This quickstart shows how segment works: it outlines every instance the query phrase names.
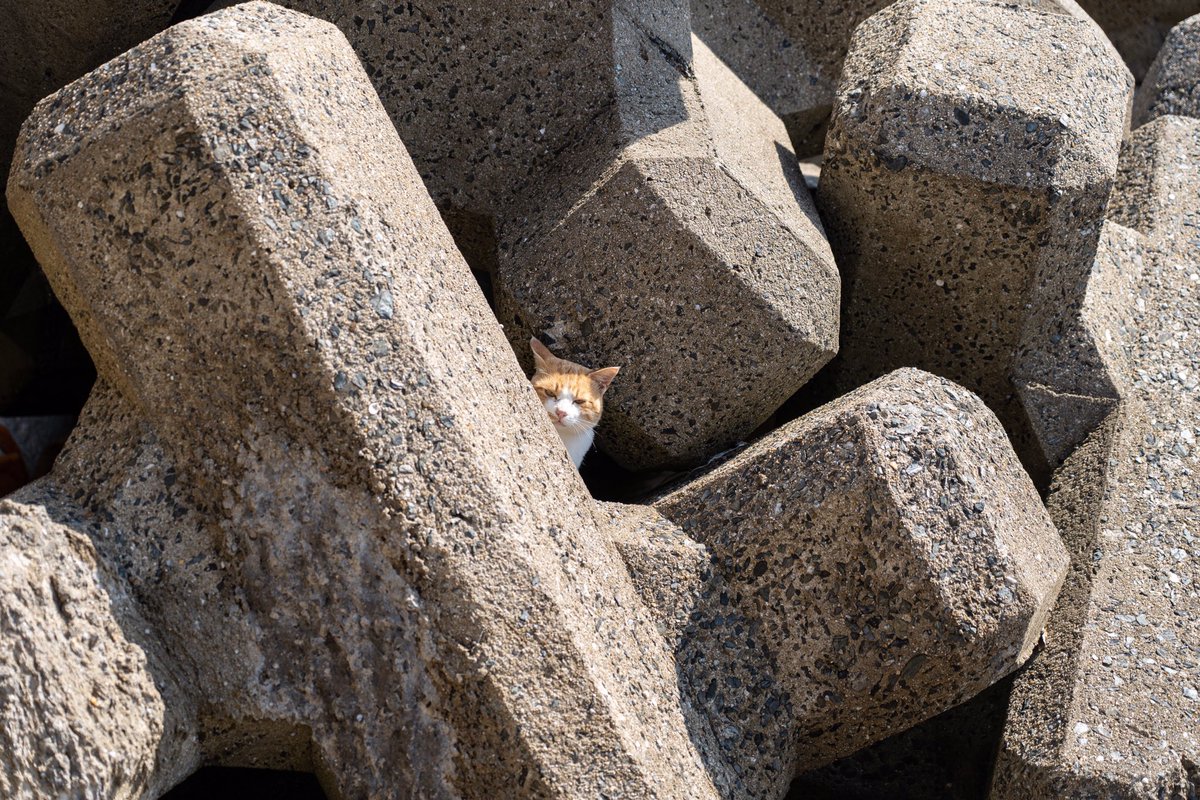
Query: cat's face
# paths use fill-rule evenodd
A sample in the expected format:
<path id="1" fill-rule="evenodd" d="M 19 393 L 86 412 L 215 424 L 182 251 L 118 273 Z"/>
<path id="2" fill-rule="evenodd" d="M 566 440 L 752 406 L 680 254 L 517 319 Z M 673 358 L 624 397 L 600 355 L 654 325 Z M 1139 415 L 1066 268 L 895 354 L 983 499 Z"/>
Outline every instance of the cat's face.
<path id="1" fill-rule="evenodd" d="M 530 381 L 550 420 L 558 429 L 568 431 L 590 429 L 599 422 L 603 409 L 603 395 L 619 371 L 619 366 L 594 370 L 555 356 L 535 337 L 531 342 L 537 368 Z"/>

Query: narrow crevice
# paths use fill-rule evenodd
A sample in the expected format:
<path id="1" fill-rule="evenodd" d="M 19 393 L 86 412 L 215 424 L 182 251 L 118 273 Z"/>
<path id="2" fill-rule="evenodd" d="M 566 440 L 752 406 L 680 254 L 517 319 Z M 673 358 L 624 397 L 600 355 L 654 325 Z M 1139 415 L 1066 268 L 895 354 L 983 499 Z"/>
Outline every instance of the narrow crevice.
<path id="1" fill-rule="evenodd" d="M 1181 765 L 1187 777 L 1188 784 L 1187 788 L 1188 792 L 1187 796 L 1187 800 L 1200 800 L 1200 765 L 1185 755 L 1181 757 Z"/>
<path id="2" fill-rule="evenodd" d="M 686 79 L 695 80 L 695 75 L 691 61 L 680 54 L 664 40 L 648 31 L 646 34 L 651 42 L 656 47 L 667 62 Z"/>
<path id="3" fill-rule="evenodd" d="M 202 15 L 208 11 L 210 7 L 214 4 L 215 0 L 182 0 L 177 7 L 170 21 L 170 25 L 174 25 L 179 23 Z"/>
<path id="4" fill-rule="evenodd" d="M 328 800 L 315 775 L 306 772 L 245 768 L 206 767 L 201 769 L 163 796 L 162 800 L 263 800 L 274 798 L 286 798 L 290 800 Z"/>

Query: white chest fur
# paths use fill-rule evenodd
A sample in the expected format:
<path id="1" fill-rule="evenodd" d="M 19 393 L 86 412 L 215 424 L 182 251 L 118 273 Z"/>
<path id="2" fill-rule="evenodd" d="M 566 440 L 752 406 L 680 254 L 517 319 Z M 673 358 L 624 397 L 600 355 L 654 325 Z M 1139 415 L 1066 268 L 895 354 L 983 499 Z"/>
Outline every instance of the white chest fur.
<path id="1" fill-rule="evenodd" d="M 566 446 L 574 465 L 578 468 L 591 446 L 594 436 L 594 430 L 590 428 L 585 428 L 569 430 L 561 427 L 555 427 Z"/>

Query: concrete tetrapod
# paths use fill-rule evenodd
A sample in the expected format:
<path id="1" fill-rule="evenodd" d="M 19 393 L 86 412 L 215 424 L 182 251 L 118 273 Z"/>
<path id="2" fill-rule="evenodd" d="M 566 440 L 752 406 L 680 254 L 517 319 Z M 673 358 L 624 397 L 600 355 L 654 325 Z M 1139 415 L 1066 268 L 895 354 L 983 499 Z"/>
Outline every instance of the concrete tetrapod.
<path id="1" fill-rule="evenodd" d="M 674 640 L 685 692 L 710 725 L 724 761 L 735 767 L 745 797 L 781 797 L 795 773 L 829 762 L 922 721 L 974 695 L 1020 665 L 1030 655 L 1067 567 L 1065 550 L 993 414 L 975 396 L 949 382 L 915 370 L 898 370 L 774 432 L 714 470 L 668 493 L 653 504 L 662 521 L 651 521 L 618 543 L 648 604 L 659 610 L 660 624 Z"/>
<path id="2" fill-rule="evenodd" d="M 1133 123 L 1138 127 L 1160 116 L 1169 115 L 1200 117 L 1200 14 L 1183 21 L 1171 30 L 1135 95 Z"/>
<path id="3" fill-rule="evenodd" d="M 698 582 L 630 577 L 629 527 L 592 503 L 541 411 L 353 53 L 333 26 L 258 2 L 175 27 L 44 101 L 25 128 L 9 190 L 10 203 L 94 357 L 102 378 L 55 472 L 0 507 L 4 623 L 17 647 L 0 655 L 0 683 L 32 710 L 1 723 L 4 793 L 153 796 L 202 762 L 314 769 L 331 796 L 758 797 L 781 794 L 792 771 L 866 743 L 837 728 L 839 694 L 868 722 L 862 737 L 879 737 L 961 700 L 1020 663 L 1035 640 L 1061 574 L 1062 551 L 994 418 L 969 392 L 932 377 L 902 372 L 813 414 L 648 508 L 622 511 L 689 531 L 677 547 L 716 559 Z M 745 694 L 752 669 L 764 686 L 766 717 L 756 719 Z M 839 595 L 838 564 L 859 569 L 857 600 Z M 86 754 L 47 765 L 37 744 L 49 741 Z M 720 611 L 723 597 L 755 624 L 742 628 Z M 875 683 L 864 687 L 840 672 L 852 663 Z M 735 541 L 739 531 L 754 539 L 753 564 Z M 726 642 L 746 644 L 740 659 L 726 653 Z M 836 532 L 842 546 L 812 550 Z M 795 598 L 807 591 L 829 614 Z M 116 730 L 109 714 L 131 715 Z"/>
<path id="4" fill-rule="evenodd" d="M 796 152 L 802 156 L 820 155 L 847 49 L 855 29 L 863 21 L 895 0 L 857 0 L 853 2 L 826 0 L 694 0 L 691 8 L 693 29 L 701 40 L 747 84 L 784 121 Z M 1095 27 L 1095 23 L 1074 0 L 1021 0 L 1014 4 L 1030 6 L 1053 13 L 1069 14 Z"/>
<path id="5" fill-rule="evenodd" d="M 63 526 L 85 534 L 137 603 L 202 716 L 195 721 L 202 757 L 220 763 L 313 764 L 331 795 L 713 797 L 714 789 L 683 722 L 673 661 L 602 530 L 603 523 L 551 428 L 544 421 L 500 332 L 349 45 L 333 26 L 266 4 L 251 4 L 174 27 L 44 101 L 25 127 L 9 190 L 11 206 L 111 389 L 99 389 L 69 455 L 48 480 L 19 497 L 5 529 L 47 507 L 42 561 L 51 562 Z M 126 784 L 64 769 L 52 784 L 69 794 L 96 791 L 144 796 L 165 779 L 143 768 Z M 143 764 L 173 726 L 162 723 L 125 732 L 127 748 L 113 758 Z M 35 740 L 62 723 L 65 706 L 14 723 L 9 740 Z M 1 772 L 41 787 L 37 757 L 19 747 Z M 67 687 L 89 677 L 90 663 L 71 663 L 69 676 L 35 658 L 40 677 Z M 118 609 L 94 626 L 120 649 L 117 622 L 134 614 L 115 598 Z M 28 661 L 19 661 L 3 682 L 27 678 Z M 143 666 L 165 688 L 171 676 Z"/>
<path id="6" fill-rule="evenodd" d="M 622 148 L 598 143 L 565 156 L 554 179 L 571 189 L 537 195 L 505 229 L 498 285 L 498 311 L 515 346 L 523 352 L 530 332 L 552 340 L 561 355 L 588 364 L 627 364 L 606 399 L 605 424 L 598 433 L 598 445 L 628 469 L 692 466 L 745 438 L 836 353 L 839 297 L 836 264 L 780 122 L 698 39 L 693 41 L 693 56 L 684 75 L 665 59 L 643 60 L 633 47 L 619 47 L 629 86 L 618 97 Z"/>
<path id="7" fill-rule="evenodd" d="M 559 355 L 581 363 L 623 365 L 622 374 L 606 397 L 606 424 L 596 439 L 598 446 L 630 469 L 693 466 L 748 436 L 837 352 L 839 295 L 838 272 L 782 123 L 690 31 L 688 4 L 677 0 L 589 0 L 563 8 L 502 0 L 484 10 L 462 1 L 407 6 L 376 0 L 288 0 L 287 6 L 336 22 L 356 49 L 443 215 L 472 266 L 494 274 L 498 311 L 514 348 L 529 368 L 527 341 L 537 334 Z"/>
<path id="8" fill-rule="evenodd" d="M 1047 505 L 1072 554 L 1072 566 L 1050 626 L 1046 651 L 1015 683 L 991 797 L 1038 800 L 1061 797 L 1186 798 L 1196 795 L 1200 744 L 1200 548 L 1192 529 L 1195 523 L 1197 437 L 1200 433 L 1200 356 L 1195 327 L 1200 316 L 1195 289 L 1200 263 L 1195 232 L 1200 222 L 1200 120 L 1166 116 L 1136 130 L 1114 195 L 1113 221 L 1129 228 L 1122 237 L 1140 244 L 1140 257 L 1124 260 L 1130 289 L 1117 295 L 1116 311 L 1132 335 L 1117 338 L 1124 388 L 1114 409 L 1057 471 Z"/>
<path id="9" fill-rule="evenodd" d="M 1123 133 L 1127 128 L 1132 79 L 1094 27 L 1070 17 L 988 0 L 901 0 L 862 23 L 854 35 L 836 102 L 818 198 L 834 252 L 844 275 L 844 331 L 834 381 L 844 391 L 899 366 L 918 366 L 950 378 L 979 393 L 1005 424 L 1023 460 L 1032 468 L 1033 441 L 1012 383 L 1013 359 L 1037 286 L 1084 279 L 1093 265 Z"/>

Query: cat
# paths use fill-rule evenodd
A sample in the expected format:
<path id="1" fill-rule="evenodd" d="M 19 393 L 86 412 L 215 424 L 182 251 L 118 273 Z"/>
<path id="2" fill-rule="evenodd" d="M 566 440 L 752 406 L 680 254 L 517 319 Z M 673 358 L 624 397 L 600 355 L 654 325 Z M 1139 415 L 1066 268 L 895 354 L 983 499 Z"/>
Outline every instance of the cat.
<path id="1" fill-rule="evenodd" d="M 530 381 L 537 395 L 565 446 L 575 467 L 579 468 L 593 441 L 595 427 L 599 423 L 603 409 L 603 396 L 619 371 L 620 367 L 608 367 L 594 370 L 556 356 L 536 337 L 531 339 L 530 344 L 534 357 L 536 369 Z"/>

